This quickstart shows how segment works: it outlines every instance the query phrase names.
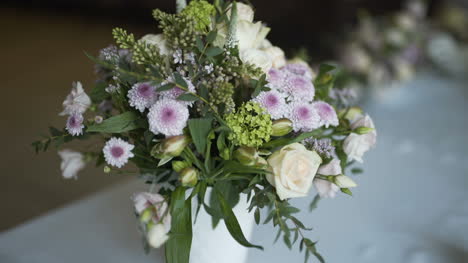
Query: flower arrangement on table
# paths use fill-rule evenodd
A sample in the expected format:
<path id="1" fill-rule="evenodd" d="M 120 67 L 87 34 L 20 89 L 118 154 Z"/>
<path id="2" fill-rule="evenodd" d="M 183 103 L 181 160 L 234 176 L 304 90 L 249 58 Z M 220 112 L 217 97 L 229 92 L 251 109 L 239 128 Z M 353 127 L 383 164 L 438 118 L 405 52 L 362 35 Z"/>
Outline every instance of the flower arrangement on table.
<path id="1" fill-rule="evenodd" d="M 378 96 L 384 87 L 398 86 L 402 83 L 412 78 L 418 68 L 424 60 L 424 51 L 429 29 L 429 22 L 426 17 L 426 3 L 422 0 L 409 0 L 404 9 L 389 16 L 375 17 L 364 12 L 360 12 L 358 26 L 348 34 L 344 44 L 338 47 L 338 60 L 343 66 L 342 74 L 337 81 L 337 85 L 345 88 L 341 93 L 353 94 L 355 98 L 361 96 L 369 88 L 377 88 Z M 354 89 L 354 93 L 349 91 Z"/>
<path id="2" fill-rule="evenodd" d="M 349 168 L 356 162 L 363 162 L 362 157 L 376 142 L 376 132 L 371 118 L 358 107 L 344 107 L 342 102 L 330 97 L 337 71 L 332 65 L 321 65 L 317 74 L 303 61 L 286 61 L 283 51 L 265 39 L 269 29 L 260 22 L 253 22 L 254 12 L 249 5 L 219 0 L 212 4 L 202 0 L 191 0 L 188 5 L 183 1 L 178 1 L 178 14 L 170 14 L 157 10 L 152 13 L 163 33 L 158 35 L 147 35 L 140 39 L 120 28 L 113 29 L 113 34 L 118 47 L 111 46 L 102 50 L 97 58 L 89 56 L 97 64 L 96 69 L 99 79 L 88 96 L 79 82 L 75 82 L 71 92 L 63 103 L 64 109 L 61 115 L 68 117 L 64 130 L 50 128 L 51 136 L 33 143 L 37 152 L 47 150 L 51 143 L 59 147 L 65 142 L 95 138 L 105 141 L 100 149 L 81 152 L 61 150 L 63 177 L 74 179 L 86 163 L 95 160 L 98 166 L 103 165 L 105 173 L 137 174 L 149 185 L 150 191 L 133 195 L 135 210 L 147 247 L 159 247 L 165 243 L 166 262 L 188 262 L 192 238 L 192 200 L 198 200 L 197 214 L 202 207 L 218 222 L 222 220 L 234 239 L 243 246 L 261 248 L 246 239 L 232 210 L 242 193 L 248 195 L 249 208 L 259 225 L 261 209 L 269 209 L 268 216 L 263 220 L 265 224 L 272 222 L 289 248 L 298 241 L 307 258 L 313 255 L 323 262 L 313 242 L 303 233 L 309 229 L 294 215 L 300 211 L 289 203 L 290 198 L 309 197 L 313 185 L 318 193 L 312 200 L 312 208 L 321 197 L 334 197 L 339 191 L 349 195 L 356 184 L 344 171 L 359 173 L 359 168 Z M 207 202 L 204 197 L 209 187 L 214 197 Z M 136 171 L 121 170 L 130 161 Z"/>

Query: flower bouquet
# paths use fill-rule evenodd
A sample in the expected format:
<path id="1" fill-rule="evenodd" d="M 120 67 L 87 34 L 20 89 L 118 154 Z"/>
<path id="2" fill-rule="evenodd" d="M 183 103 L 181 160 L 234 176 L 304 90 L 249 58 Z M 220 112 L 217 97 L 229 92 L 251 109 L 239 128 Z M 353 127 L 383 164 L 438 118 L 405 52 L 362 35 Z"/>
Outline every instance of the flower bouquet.
<path id="1" fill-rule="evenodd" d="M 344 44 L 338 48 L 338 60 L 343 66 L 343 70 L 337 81 L 338 86 L 346 87 L 345 92 L 349 89 L 354 89 L 358 97 L 370 89 L 371 95 L 381 99 L 386 97 L 389 91 L 399 87 L 406 81 L 412 78 L 424 59 L 424 50 L 429 27 L 429 23 L 426 17 L 426 4 L 421 0 L 409 0 L 404 9 L 389 16 L 381 17 L 375 17 L 364 12 L 360 12 L 358 26 L 348 34 Z"/>
<path id="2" fill-rule="evenodd" d="M 254 22 L 254 11 L 246 4 L 217 0 L 212 4 L 202 0 L 193 0 L 188 3 L 177 0 L 177 14 L 169 14 L 155 9 L 153 13 L 163 34 L 145 36 L 140 39 L 120 28 L 113 29 L 113 35 L 117 45 L 103 49 L 97 57 L 88 56 L 95 62 L 98 81 L 88 95 L 79 82 L 74 83 L 73 89 L 64 102 L 62 115 L 68 118 L 64 130 L 50 128 L 50 136 L 33 143 L 36 151 L 46 151 L 51 143 L 59 147 L 65 142 L 95 138 L 105 145 L 93 144 L 98 149 L 87 149 L 82 152 L 61 150 L 63 177 L 75 178 L 80 169 L 93 160 L 109 174 L 137 174 L 148 186 L 148 191 L 133 195 L 136 218 L 147 248 L 164 246 L 166 262 L 189 262 L 193 233 L 192 224 L 201 210 L 209 214 L 215 228 L 221 221 L 237 243 L 246 247 L 263 248 L 248 241 L 233 210 L 242 195 L 256 223 L 272 224 L 279 229 L 277 238 L 281 237 L 290 249 L 297 241 L 307 260 L 312 255 L 323 261 L 315 246 L 316 242 L 306 237 L 307 228 L 296 215 L 300 210 L 289 203 L 290 198 L 309 197 L 313 185 L 318 195 L 311 198 L 312 209 L 321 197 L 333 197 L 339 192 L 351 195 L 351 189 L 357 185 L 345 172 L 376 143 L 376 132 L 371 118 L 358 107 L 344 107 L 342 102 L 329 96 L 334 87 L 337 68 L 322 64 L 316 74 L 304 61 L 286 61 L 283 51 L 265 39 L 269 29 L 260 22 Z M 358 173 L 362 170 L 354 167 L 349 172 Z M 265 217 L 261 221 L 261 210 L 266 210 Z"/>

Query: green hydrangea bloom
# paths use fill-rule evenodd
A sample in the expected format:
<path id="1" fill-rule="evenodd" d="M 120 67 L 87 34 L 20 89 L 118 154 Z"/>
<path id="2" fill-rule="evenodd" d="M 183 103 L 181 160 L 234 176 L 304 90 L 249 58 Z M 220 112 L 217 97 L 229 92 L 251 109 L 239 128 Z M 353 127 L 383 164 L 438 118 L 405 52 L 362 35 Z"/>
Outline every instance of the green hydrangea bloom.
<path id="1" fill-rule="evenodd" d="M 215 13 L 215 7 L 206 1 L 202 0 L 192 0 L 188 5 L 181 13 L 181 15 L 184 15 L 193 19 L 196 21 L 195 30 L 202 32 L 206 32 L 207 29 L 211 22 L 211 18 Z"/>
<path id="2" fill-rule="evenodd" d="M 246 102 L 234 112 L 226 115 L 226 122 L 232 131 L 229 135 L 228 139 L 233 141 L 235 145 L 239 145 L 253 147 L 259 147 L 270 140 L 270 136 L 272 132 L 272 123 L 271 118 L 267 111 L 258 104 L 253 102 Z"/>

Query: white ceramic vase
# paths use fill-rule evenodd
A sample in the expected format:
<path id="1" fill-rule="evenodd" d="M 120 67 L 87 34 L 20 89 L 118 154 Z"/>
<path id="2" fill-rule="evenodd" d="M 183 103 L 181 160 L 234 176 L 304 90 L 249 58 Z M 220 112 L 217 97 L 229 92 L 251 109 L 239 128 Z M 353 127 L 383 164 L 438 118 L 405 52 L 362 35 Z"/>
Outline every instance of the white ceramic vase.
<path id="1" fill-rule="evenodd" d="M 211 216 L 201 207 L 197 220 L 193 226 L 193 233 L 192 246 L 190 256 L 190 263 L 243 263 L 247 261 L 248 248 L 241 246 L 232 238 L 223 221 L 222 220 L 214 230 L 212 224 Z M 254 218 L 253 213 L 248 213 L 247 195 L 241 194 L 239 203 L 232 209 L 237 218 L 247 240 L 250 240 L 252 233 L 254 222 Z M 192 218 L 194 218 L 197 205 L 196 199 L 192 203 Z M 206 191 L 206 200 L 209 200 L 211 193 L 211 187 Z"/>

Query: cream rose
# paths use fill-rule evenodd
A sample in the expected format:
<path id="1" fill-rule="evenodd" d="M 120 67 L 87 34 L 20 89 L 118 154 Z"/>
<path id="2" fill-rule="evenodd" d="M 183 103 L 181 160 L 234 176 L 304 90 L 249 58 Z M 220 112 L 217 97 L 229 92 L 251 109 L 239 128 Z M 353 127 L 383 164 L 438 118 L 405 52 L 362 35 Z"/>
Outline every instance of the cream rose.
<path id="1" fill-rule="evenodd" d="M 307 195 L 312 185 L 313 180 L 322 161 L 321 157 L 316 152 L 307 150 L 302 144 L 296 143 L 288 145 L 273 153 L 267 160 L 271 173 L 266 176 L 268 182 L 274 186 L 279 197 L 282 200 L 289 198 L 300 197 L 308 196 Z"/>
<path id="2" fill-rule="evenodd" d="M 169 55 L 172 53 L 163 34 L 147 34 L 140 39 L 148 44 L 157 46 L 159 49 L 161 54 L 164 55 Z"/>
<path id="3" fill-rule="evenodd" d="M 244 63 L 253 65 L 261 69 L 265 73 L 269 71 L 269 70 L 272 66 L 272 62 L 271 58 L 268 53 L 259 49 L 252 49 L 254 48 L 250 49 L 241 50 L 239 55 L 242 62 Z"/>
<path id="4" fill-rule="evenodd" d="M 276 68 L 280 68 L 286 65 L 286 59 L 284 51 L 278 47 L 274 46 L 273 46 L 262 49 L 262 50 L 268 54 L 272 62 L 272 67 Z"/>
<path id="5" fill-rule="evenodd" d="M 344 151 L 348 156 L 349 160 L 355 160 L 361 163 L 364 162 L 362 158 L 365 152 L 366 152 L 375 146 L 377 134 L 375 130 L 374 130 L 364 134 L 360 134 L 352 133 L 344 140 L 343 147 Z M 353 130 L 360 127 L 366 127 L 376 129 L 372 120 L 369 115 L 365 115 L 360 117 L 350 125 Z"/>

